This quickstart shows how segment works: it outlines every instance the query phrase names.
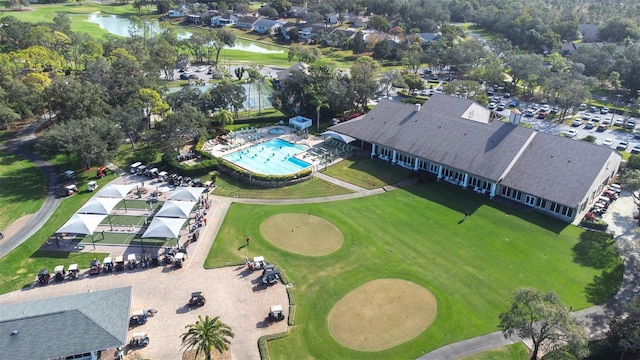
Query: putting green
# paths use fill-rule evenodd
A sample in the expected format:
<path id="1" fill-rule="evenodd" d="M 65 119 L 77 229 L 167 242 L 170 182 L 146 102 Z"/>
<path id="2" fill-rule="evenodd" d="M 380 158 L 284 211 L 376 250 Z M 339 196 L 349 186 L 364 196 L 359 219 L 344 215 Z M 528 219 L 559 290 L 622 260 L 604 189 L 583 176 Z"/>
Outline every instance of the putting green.
<path id="1" fill-rule="evenodd" d="M 327 255 L 335 251 L 341 247 L 344 240 L 343 235 L 332 223 L 322 218 L 309 214 L 285 213 L 274 215 L 264 220 L 260 226 L 260 231 L 263 237 L 271 243 L 283 249 L 297 254 L 311 256 L 320 256 Z"/>
<path id="2" fill-rule="evenodd" d="M 361 351 L 381 351 L 403 343 L 417 336 L 429 327 L 436 317 L 437 313 L 437 301 L 431 292 L 423 287 L 411 282 L 400 279 L 379 279 L 364 284 L 353 290 L 338 301 L 329 313 L 328 322 L 329 331 L 336 341 L 346 347 Z"/>

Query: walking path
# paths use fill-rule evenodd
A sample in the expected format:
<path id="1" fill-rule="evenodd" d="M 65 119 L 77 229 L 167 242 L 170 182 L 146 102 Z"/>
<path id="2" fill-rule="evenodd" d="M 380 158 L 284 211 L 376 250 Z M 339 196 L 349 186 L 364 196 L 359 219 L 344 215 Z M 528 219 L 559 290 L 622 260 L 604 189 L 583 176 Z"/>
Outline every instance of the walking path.
<path id="1" fill-rule="evenodd" d="M 609 319 L 622 311 L 623 307 L 640 289 L 639 275 L 640 271 L 640 252 L 636 238 L 638 227 L 632 215 L 636 207 L 630 194 L 624 194 L 612 204 L 604 219 L 610 224 L 609 231 L 614 235 L 617 246 L 624 260 L 625 270 L 622 286 L 618 292 L 609 302 L 578 311 L 573 313 L 581 323 L 585 325 L 592 339 L 603 338 L 606 334 Z M 232 202 L 259 204 L 296 204 L 324 202 L 351 199 L 378 194 L 414 183 L 412 180 L 399 184 L 372 190 L 365 189 L 328 176 L 321 173 L 314 173 L 316 177 L 355 191 L 349 194 L 307 199 L 284 199 L 278 200 L 246 199 L 211 196 L 217 204 L 209 217 L 209 223 L 202 237 L 203 241 L 197 242 L 194 258 L 188 262 L 186 268 L 194 267 L 199 274 L 204 270 L 202 266 L 228 209 Z M 49 192 L 45 203 L 38 213 L 29 220 L 25 226 L 0 244 L 0 257 L 4 257 L 9 252 L 25 240 L 47 221 L 60 202 L 54 195 L 58 184 L 57 172 L 51 164 L 33 154 L 28 150 L 35 136 L 36 124 L 32 124 L 19 133 L 18 138 L 7 146 L 9 150 L 34 162 L 47 175 Z M 515 337 L 505 339 L 500 331 L 444 346 L 418 358 L 422 360 L 451 360 L 475 353 L 484 351 L 521 341 Z M 255 358 L 255 350 L 242 354 L 237 353 L 243 347 L 233 346 L 234 358 Z M 107 168 L 121 175 L 128 174 L 110 163 Z"/>
<path id="2" fill-rule="evenodd" d="M 57 196 L 57 192 L 60 182 L 58 171 L 53 164 L 31 152 L 30 148 L 36 140 L 35 133 L 42 122 L 33 122 L 19 131 L 14 139 L 8 141 L 7 145 L 1 147 L 0 150 L 6 150 L 22 157 L 34 163 L 44 174 L 47 180 L 47 195 L 41 208 L 23 224 L 24 225 L 12 234 L 6 233 L 4 239 L 0 241 L 0 258 L 4 257 L 10 252 L 21 244 L 45 224 L 53 213 L 57 208 L 61 200 Z"/>

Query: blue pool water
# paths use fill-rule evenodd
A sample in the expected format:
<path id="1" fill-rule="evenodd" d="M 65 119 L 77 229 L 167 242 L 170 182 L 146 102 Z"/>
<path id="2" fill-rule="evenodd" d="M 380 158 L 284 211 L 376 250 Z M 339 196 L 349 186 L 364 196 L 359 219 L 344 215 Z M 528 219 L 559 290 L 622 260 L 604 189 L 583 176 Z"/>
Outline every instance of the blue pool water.
<path id="1" fill-rule="evenodd" d="M 273 139 L 266 142 L 223 156 L 223 158 L 236 164 L 252 172 L 269 175 L 282 175 L 295 173 L 311 166 L 311 164 L 293 157 L 293 155 L 306 151 L 309 147 L 305 145 L 296 145 L 280 139 Z"/>

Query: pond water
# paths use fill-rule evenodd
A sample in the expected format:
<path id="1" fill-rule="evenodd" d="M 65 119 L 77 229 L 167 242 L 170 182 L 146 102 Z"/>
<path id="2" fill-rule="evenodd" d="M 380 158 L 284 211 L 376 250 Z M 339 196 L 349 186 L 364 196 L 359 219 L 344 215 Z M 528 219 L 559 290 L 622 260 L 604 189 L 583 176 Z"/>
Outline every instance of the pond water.
<path id="1" fill-rule="evenodd" d="M 95 13 L 93 14 L 89 14 L 86 20 L 87 21 L 98 24 L 100 28 L 113 34 L 125 37 L 129 37 L 129 28 L 131 24 L 128 18 L 116 15 L 112 15 Z M 278 47 L 248 41 L 240 39 L 236 39 L 235 46 L 229 49 L 265 54 L 270 53 L 284 53 L 284 50 Z M 179 39 L 189 38 L 193 33 L 180 27 L 176 27 Z M 156 32 L 159 31 L 158 22 L 154 20 L 151 27 L 152 31 Z"/>

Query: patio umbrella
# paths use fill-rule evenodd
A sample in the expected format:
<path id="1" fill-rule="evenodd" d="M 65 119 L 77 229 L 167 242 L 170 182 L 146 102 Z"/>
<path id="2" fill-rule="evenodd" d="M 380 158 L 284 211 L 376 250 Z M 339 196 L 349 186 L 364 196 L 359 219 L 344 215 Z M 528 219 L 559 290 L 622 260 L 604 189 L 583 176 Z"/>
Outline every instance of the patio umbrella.
<path id="1" fill-rule="evenodd" d="M 110 214 L 113 209 L 122 199 L 116 198 L 107 198 L 93 197 L 81 208 L 76 212 L 79 214 L 96 214 L 107 215 L 111 229 L 113 230 Z"/>
<path id="2" fill-rule="evenodd" d="M 57 233 L 73 233 L 80 234 L 91 235 L 93 244 L 95 249 L 95 246 L 93 234 L 96 228 L 103 220 L 108 215 L 100 214 L 80 214 L 76 213 L 59 229 L 58 229 Z"/>
<path id="3" fill-rule="evenodd" d="M 149 225 L 147 229 L 142 236 L 142 238 L 174 238 L 177 240 L 179 237 L 179 233 L 186 221 L 189 221 L 184 218 L 169 218 L 159 217 L 155 216 Z"/>
<path id="4" fill-rule="evenodd" d="M 163 205 L 155 216 L 157 217 L 180 218 L 188 218 L 192 210 L 196 203 L 189 201 L 181 201 L 167 200 Z"/>
<path id="5" fill-rule="evenodd" d="M 175 189 L 172 194 L 168 198 L 168 200 L 174 200 L 187 201 L 198 202 L 202 193 L 207 189 L 203 187 L 180 187 Z"/>
<path id="6" fill-rule="evenodd" d="M 106 186 L 100 191 L 94 197 L 107 198 L 115 198 L 124 200 L 125 210 L 127 212 L 126 199 L 126 195 L 136 186 L 132 184 L 122 185 L 111 184 Z"/>

